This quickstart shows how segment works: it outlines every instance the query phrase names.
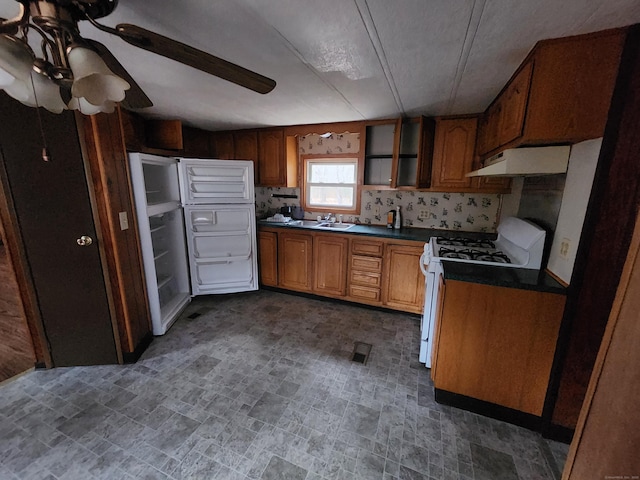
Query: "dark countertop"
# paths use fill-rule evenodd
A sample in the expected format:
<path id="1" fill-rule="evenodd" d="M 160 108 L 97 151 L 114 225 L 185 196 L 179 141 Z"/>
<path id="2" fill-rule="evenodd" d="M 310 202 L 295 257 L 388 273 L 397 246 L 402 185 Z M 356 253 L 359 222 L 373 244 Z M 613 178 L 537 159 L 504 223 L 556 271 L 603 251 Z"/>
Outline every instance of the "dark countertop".
<path id="1" fill-rule="evenodd" d="M 490 266 L 443 260 L 442 263 L 445 280 L 453 280 L 512 288 L 562 294 L 566 296 L 566 288 L 559 283 L 551 276 L 543 270 L 537 270 L 518 268 Z"/>
<path id="2" fill-rule="evenodd" d="M 309 227 L 294 225 L 289 225 L 261 220 L 257 220 L 258 227 L 270 227 L 281 228 L 290 230 L 301 229 L 324 233 L 333 233 L 348 234 L 379 237 L 401 240 L 411 240 L 427 243 L 431 237 L 438 236 L 452 237 L 464 235 L 465 237 L 483 239 L 496 239 L 496 234 L 476 232 L 469 232 L 426 228 L 404 227 L 398 230 L 394 229 L 389 229 L 384 226 L 377 226 L 357 224 L 353 227 L 345 231 L 331 231 Z"/>

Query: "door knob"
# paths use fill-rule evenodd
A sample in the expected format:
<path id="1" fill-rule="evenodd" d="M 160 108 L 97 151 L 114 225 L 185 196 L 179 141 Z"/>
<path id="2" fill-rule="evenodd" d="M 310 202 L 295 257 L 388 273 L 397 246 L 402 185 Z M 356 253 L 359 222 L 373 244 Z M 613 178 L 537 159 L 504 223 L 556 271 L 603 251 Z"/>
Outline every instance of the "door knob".
<path id="1" fill-rule="evenodd" d="M 84 235 L 82 236 L 76 240 L 78 245 L 81 246 L 88 246 L 92 244 L 93 243 L 93 239 L 90 236 Z"/>

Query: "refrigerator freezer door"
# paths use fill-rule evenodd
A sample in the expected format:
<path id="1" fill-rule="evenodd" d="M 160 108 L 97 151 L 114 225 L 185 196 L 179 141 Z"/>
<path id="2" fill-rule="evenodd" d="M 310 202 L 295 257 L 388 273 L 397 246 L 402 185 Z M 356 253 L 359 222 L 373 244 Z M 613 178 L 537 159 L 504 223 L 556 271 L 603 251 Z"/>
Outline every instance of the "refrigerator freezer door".
<path id="1" fill-rule="evenodd" d="M 183 204 L 200 204 L 225 203 L 229 204 L 246 203 L 254 203 L 254 185 L 253 162 L 249 161 L 206 160 L 196 159 L 180 159 L 180 185 Z"/>
<path id="2" fill-rule="evenodd" d="M 255 204 L 238 204 L 236 205 L 202 205 L 185 207 L 185 217 L 191 272 L 192 295 L 249 291 L 258 289 L 255 222 Z"/>

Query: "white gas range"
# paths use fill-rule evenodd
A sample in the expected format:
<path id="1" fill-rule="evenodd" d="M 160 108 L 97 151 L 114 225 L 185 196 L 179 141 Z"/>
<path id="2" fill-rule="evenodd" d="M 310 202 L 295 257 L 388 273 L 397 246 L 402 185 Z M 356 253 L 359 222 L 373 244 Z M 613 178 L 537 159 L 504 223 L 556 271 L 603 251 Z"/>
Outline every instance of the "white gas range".
<path id="1" fill-rule="evenodd" d="M 432 342 L 435 329 L 436 314 L 439 291 L 439 279 L 443 272 L 441 261 L 443 260 L 495 266 L 517 268 L 540 269 L 544 250 L 546 232 L 538 226 L 528 221 L 513 217 L 508 217 L 502 221 L 498 227 L 498 237 L 494 240 L 478 239 L 478 235 L 458 235 L 454 237 L 433 237 L 425 244 L 420 266 L 426 278 L 425 306 L 421 324 L 421 342 L 419 359 L 427 368 L 431 367 Z"/>

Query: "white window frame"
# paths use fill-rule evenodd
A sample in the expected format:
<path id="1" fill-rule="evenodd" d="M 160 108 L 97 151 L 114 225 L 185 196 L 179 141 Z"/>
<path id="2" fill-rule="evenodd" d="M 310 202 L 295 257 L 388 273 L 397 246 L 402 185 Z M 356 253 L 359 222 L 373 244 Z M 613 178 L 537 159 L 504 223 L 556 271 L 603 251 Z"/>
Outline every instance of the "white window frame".
<path id="1" fill-rule="evenodd" d="M 304 210 L 315 212 L 325 212 L 345 214 L 358 214 L 360 205 L 360 193 L 361 161 L 358 154 L 333 154 L 319 155 L 301 155 L 302 171 L 302 188 L 301 203 Z M 335 186 L 348 186 L 353 187 L 354 191 L 353 206 L 348 208 L 337 206 L 329 206 L 311 205 L 309 202 L 310 185 Z M 354 183 L 312 183 L 309 181 L 310 169 L 310 165 L 316 163 L 338 163 L 353 164 L 355 168 Z"/>

